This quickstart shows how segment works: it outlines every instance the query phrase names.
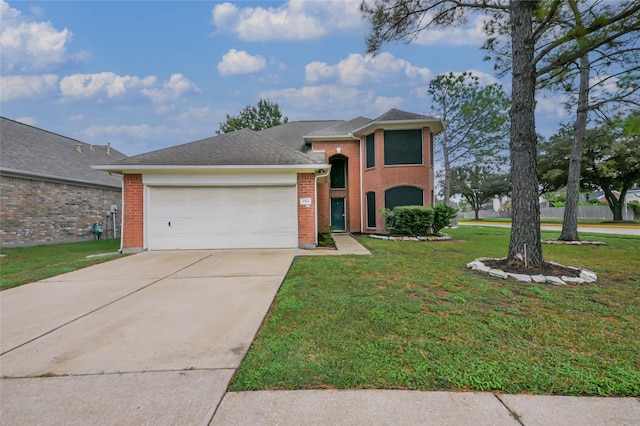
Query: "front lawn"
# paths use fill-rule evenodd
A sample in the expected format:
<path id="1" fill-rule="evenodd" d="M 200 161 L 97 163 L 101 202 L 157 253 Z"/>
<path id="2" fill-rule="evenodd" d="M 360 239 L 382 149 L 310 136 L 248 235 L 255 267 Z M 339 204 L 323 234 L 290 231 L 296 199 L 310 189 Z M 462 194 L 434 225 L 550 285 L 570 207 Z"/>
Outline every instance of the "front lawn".
<path id="1" fill-rule="evenodd" d="M 508 247 L 509 229 L 466 227 L 447 231 L 456 239 L 449 242 L 397 242 L 361 238 L 361 242 L 374 252 L 373 256 L 311 257 L 296 259 L 259 334 L 230 386 L 230 390 L 340 388 L 500 391 L 510 393 L 640 396 L 640 323 L 640 237 L 589 235 L 582 238 L 605 241 L 608 246 L 544 246 L 545 258 L 569 265 L 586 267 L 600 274 L 598 284 L 561 287 L 545 284 L 523 284 L 515 281 L 493 279 L 467 270 L 464 264 L 480 256 L 505 256 Z M 557 232 L 543 232 L 543 238 L 557 237 Z"/>
<path id="2" fill-rule="evenodd" d="M 0 257 L 0 289 L 4 290 L 10 288 L 40 280 L 113 259 L 114 256 L 87 259 L 86 256 L 96 254 L 116 252 L 120 249 L 120 239 L 107 239 L 105 240 L 94 240 L 81 242 L 18 248 L 2 248 L 0 252 L 5 257 Z"/>

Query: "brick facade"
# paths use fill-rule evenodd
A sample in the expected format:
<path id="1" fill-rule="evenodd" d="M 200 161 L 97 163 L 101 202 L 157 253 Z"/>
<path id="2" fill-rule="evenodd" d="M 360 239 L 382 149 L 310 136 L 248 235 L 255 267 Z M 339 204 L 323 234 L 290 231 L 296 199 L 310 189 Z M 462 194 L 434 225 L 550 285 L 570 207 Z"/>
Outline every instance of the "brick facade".
<path id="1" fill-rule="evenodd" d="M 347 140 L 343 141 L 314 141 L 313 146 L 314 151 L 325 151 L 325 162 L 330 163 L 331 159 L 337 157 L 342 157 L 346 159 L 347 163 L 347 180 L 346 189 L 342 190 L 330 189 L 330 184 L 328 180 L 318 183 L 318 226 L 320 230 L 325 231 L 330 223 L 330 202 L 331 198 L 345 198 L 345 224 L 347 232 L 360 232 L 361 228 L 361 207 L 362 203 L 360 191 L 360 184 L 361 156 L 360 141 L 354 140 Z M 340 147 L 340 153 L 337 152 Z"/>
<path id="2" fill-rule="evenodd" d="M 101 238 L 113 238 L 113 220 L 105 215 L 112 205 L 117 205 L 119 213 L 116 217 L 117 233 L 120 237 L 121 190 L 79 185 L 70 183 L 55 182 L 2 175 L 1 179 L 0 210 L 0 241 L 2 247 L 29 246 L 96 239 L 91 229 L 94 223 L 101 222 L 105 231 Z"/>
<path id="3" fill-rule="evenodd" d="M 424 205 L 428 206 L 432 205 L 432 193 L 434 189 L 434 171 L 431 153 L 430 129 L 426 126 L 423 130 L 423 164 L 409 165 L 384 165 L 384 129 L 375 130 L 375 167 L 363 171 L 362 187 L 363 196 L 368 192 L 374 192 L 376 196 L 376 228 L 365 228 L 365 232 L 384 232 L 384 224 L 379 211 L 385 207 L 385 190 L 399 186 L 413 186 L 423 189 Z"/>
<path id="4" fill-rule="evenodd" d="M 434 169 L 433 165 L 430 129 L 426 126 L 422 131 L 423 139 L 423 163 L 414 165 L 384 165 L 384 129 L 380 128 L 375 131 L 375 167 L 368 169 L 364 168 L 362 163 L 365 154 L 364 136 L 362 142 L 353 140 L 337 141 L 313 141 L 313 151 L 325 151 L 325 162 L 330 163 L 331 159 L 340 156 L 347 160 L 347 188 L 343 190 L 330 189 L 330 182 L 326 179 L 318 183 L 318 226 L 320 230 L 325 230 L 330 221 L 330 206 L 331 198 L 345 198 L 346 232 L 384 232 L 384 225 L 379 211 L 385 207 L 385 191 L 398 186 L 414 186 L 423 190 L 424 198 L 424 205 L 432 205 L 434 185 Z M 365 196 L 366 192 L 374 192 L 376 196 L 376 228 L 369 228 L 365 227 L 366 207 Z"/>
<path id="5" fill-rule="evenodd" d="M 298 214 L 298 245 L 303 248 L 312 246 L 315 247 L 317 243 L 316 210 L 315 201 L 315 173 L 299 173 L 297 176 L 297 192 L 298 200 L 297 204 Z M 302 198 L 311 198 L 311 205 L 301 205 L 299 200 Z"/>
<path id="6" fill-rule="evenodd" d="M 125 219 L 123 226 L 123 249 L 127 251 L 138 251 L 143 249 L 144 245 L 144 188 L 141 174 L 126 174 L 123 176 L 124 182 L 124 200 L 123 211 Z"/>

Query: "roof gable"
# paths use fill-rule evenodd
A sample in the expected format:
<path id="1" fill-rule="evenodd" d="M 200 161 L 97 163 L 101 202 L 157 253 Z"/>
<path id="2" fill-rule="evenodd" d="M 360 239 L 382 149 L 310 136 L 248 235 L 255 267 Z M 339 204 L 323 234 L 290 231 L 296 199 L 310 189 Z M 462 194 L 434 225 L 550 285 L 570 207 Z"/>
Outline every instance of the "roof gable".
<path id="1" fill-rule="evenodd" d="M 394 130 L 407 129 L 425 127 L 429 127 L 433 134 L 437 134 L 444 130 L 444 124 L 441 119 L 430 116 L 417 114 L 396 109 L 391 109 L 377 118 L 354 130 L 353 133 L 358 136 L 362 136 L 374 131 L 379 128 Z"/>
<path id="2" fill-rule="evenodd" d="M 2 117 L 0 117 L 0 145 L 2 154 L 0 158 L 0 170 L 5 174 L 23 175 L 29 177 L 36 177 L 40 179 L 66 181 L 121 188 L 122 179 L 118 176 L 111 176 L 103 172 L 91 168 L 92 165 L 102 164 L 124 159 L 125 155 L 114 149 L 103 145 L 92 145 Z"/>

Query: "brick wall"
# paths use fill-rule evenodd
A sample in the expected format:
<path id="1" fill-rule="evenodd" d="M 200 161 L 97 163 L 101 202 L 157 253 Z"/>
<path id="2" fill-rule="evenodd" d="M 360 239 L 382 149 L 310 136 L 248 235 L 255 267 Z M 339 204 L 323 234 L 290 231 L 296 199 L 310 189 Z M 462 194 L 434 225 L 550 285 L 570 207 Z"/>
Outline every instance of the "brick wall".
<path id="1" fill-rule="evenodd" d="M 316 246 L 317 240 L 317 233 L 315 213 L 315 177 L 314 173 L 299 173 L 297 176 L 297 192 L 298 200 L 297 204 L 298 212 L 298 243 L 300 247 L 311 246 Z M 300 198 L 311 198 L 312 204 L 307 206 L 299 204 Z"/>
<path id="2" fill-rule="evenodd" d="M 124 180 L 124 200 L 123 211 L 124 215 L 123 244 L 123 249 L 130 251 L 142 250 L 144 245 L 144 189 L 141 174 L 125 174 L 123 178 Z"/>
<path id="3" fill-rule="evenodd" d="M 423 153 L 424 163 L 420 165 L 384 165 L 384 129 L 375 130 L 375 168 L 365 169 L 363 173 L 363 196 L 368 192 L 375 192 L 376 198 L 376 229 L 365 228 L 365 232 L 384 232 L 383 222 L 379 210 L 385 208 L 385 190 L 399 186 L 415 186 L 424 190 L 424 205 L 431 205 L 431 194 L 434 188 L 434 170 L 431 164 L 430 151 L 430 128 L 423 128 Z"/>
<path id="4" fill-rule="evenodd" d="M 0 176 L 0 243 L 2 247 L 28 246 L 95 239 L 91 226 L 96 222 L 102 223 L 105 231 L 101 238 L 113 238 L 113 219 L 106 217 L 106 212 L 114 204 L 118 206 L 118 213 L 122 212 L 121 205 L 121 190 L 91 187 L 74 184 L 51 182 L 19 177 Z M 120 214 L 116 218 L 117 233 L 120 237 Z"/>
<path id="5" fill-rule="evenodd" d="M 325 151 L 325 160 L 328 164 L 333 156 L 341 156 L 347 159 L 347 186 L 346 190 L 333 190 L 329 189 L 330 185 L 328 180 L 319 184 L 318 201 L 318 228 L 324 231 L 330 223 L 330 198 L 345 198 L 346 231 L 351 232 L 360 232 L 362 215 L 361 210 L 360 177 L 361 166 L 360 165 L 360 141 L 346 140 L 344 141 L 313 141 L 313 151 Z M 337 148 L 340 148 L 340 153 L 337 152 Z"/>

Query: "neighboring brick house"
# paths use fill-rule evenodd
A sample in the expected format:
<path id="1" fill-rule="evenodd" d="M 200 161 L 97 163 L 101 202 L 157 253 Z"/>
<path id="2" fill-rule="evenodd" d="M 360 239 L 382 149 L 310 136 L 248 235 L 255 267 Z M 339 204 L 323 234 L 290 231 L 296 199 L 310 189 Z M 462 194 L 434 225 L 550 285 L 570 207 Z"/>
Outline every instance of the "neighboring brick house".
<path id="1" fill-rule="evenodd" d="M 258 132 L 242 130 L 132 157 L 97 168 L 124 175 L 124 224 L 123 247 L 130 251 L 145 250 L 238 248 L 269 248 L 316 247 L 318 233 L 331 227 L 335 231 L 358 232 L 383 232 L 385 228 L 379 210 L 400 205 L 432 205 L 434 198 L 433 136 L 444 129 L 440 119 L 393 109 L 374 120 L 362 117 L 349 120 L 291 122 Z"/>
<path id="2" fill-rule="evenodd" d="M 92 145 L 5 118 L 0 117 L 0 242 L 3 247 L 15 247 L 93 239 L 92 225 L 97 222 L 102 223 L 107 232 L 102 237 L 113 238 L 113 221 L 105 213 L 115 204 L 120 212 L 122 194 L 122 176 L 112 175 L 91 168 L 92 165 L 108 163 L 126 158 L 123 154 L 107 146 Z M 117 228 L 120 221 L 117 215 Z"/>

